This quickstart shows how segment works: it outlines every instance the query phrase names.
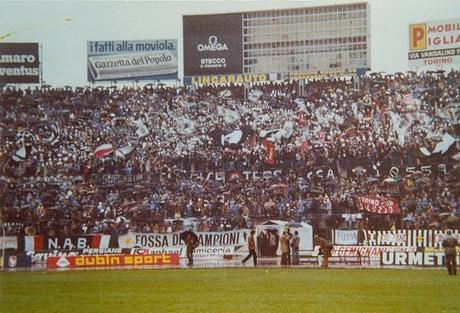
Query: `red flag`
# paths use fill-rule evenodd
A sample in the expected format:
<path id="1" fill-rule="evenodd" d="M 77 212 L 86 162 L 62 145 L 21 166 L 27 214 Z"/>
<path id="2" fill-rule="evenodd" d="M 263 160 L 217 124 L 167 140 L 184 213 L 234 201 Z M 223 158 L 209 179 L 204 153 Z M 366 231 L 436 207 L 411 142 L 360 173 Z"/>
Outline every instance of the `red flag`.
<path id="1" fill-rule="evenodd" d="M 307 140 L 305 140 L 301 145 L 299 149 L 300 152 L 302 156 L 304 155 L 305 151 L 310 150 L 310 146 Z"/>
<path id="2" fill-rule="evenodd" d="M 44 236 L 42 235 L 36 235 L 34 236 L 24 236 L 24 251 L 28 252 L 29 251 L 39 251 L 44 250 Z"/>
<path id="3" fill-rule="evenodd" d="M 258 140 L 257 135 L 253 135 L 251 139 L 251 142 L 250 143 L 252 147 L 256 147 L 257 145 Z"/>
<path id="4" fill-rule="evenodd" d="M 267 139 L 266 138 L 263 142 L 263 144 L 267 150 L 266 158 L 265 158 L 264 162 L 267 164 L 271 165 L 275 165 L 276 164 L 276 160 L 275 147 L 274 143 Z"/>
<path id="5" fill-rule="evenodd" d="M 298 123 L 299 123 L 299 127 L 301 127 L 301 128 L 306 126 L 307 122 L 307 121 L 306 117 L 304 113 L 301 113 Z"/>
<path id="6" fill-rule="evenodd" d="M 415 103 L 415 98 L 411 92 L 408 93 L 404 95 L 403 96 L 402 103 L 407 105 L 411 105 L 411 104 Z"/>
<path id="7" fill-rule="evenodd" d="M 101 158 L 106 156 L 110 154 L 114 151 L 114 147 L 110 144 L 104 144 L 99 146 L 95 149 L 94 154 L 96 158 Z"/>
<path id="8" fill-rule="evenodd" d="M 320 132 L 319 137 L 320 141 L 325 142 L 326 138 L 326 132 Z"/>

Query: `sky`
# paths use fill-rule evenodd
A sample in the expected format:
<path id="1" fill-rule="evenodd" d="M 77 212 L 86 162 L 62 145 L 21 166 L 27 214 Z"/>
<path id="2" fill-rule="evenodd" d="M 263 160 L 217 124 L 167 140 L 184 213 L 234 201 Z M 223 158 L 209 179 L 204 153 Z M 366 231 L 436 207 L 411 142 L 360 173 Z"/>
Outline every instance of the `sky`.
<path id="1" fill-rule="evenodd" d="M 182 15 L 223 13 L 284 8 L 305 7 L 323 5 L 362 2 L 358 0 L 288 1 L 129 1 L 12 1 L 0 0 L 0 37 L 11 32 L 2 42 L 39 42 L 42 46 L 43 77 L 47 84 L 58 87 L 67 85 L 76 86 L 87 86 L 86 42 L 97 40 L 173 39 L 178 39 L 179 49 L 179 77 L 183 77 L 182 38 Z M 414 23 L 455 18 L 460 18 L 460 0 L 368 0 L 371 10 L 371 66 L 373 71 L 383 71 L 390 73 L 409 70 L 407 58 L 409 40 L 408 25 Z"/>

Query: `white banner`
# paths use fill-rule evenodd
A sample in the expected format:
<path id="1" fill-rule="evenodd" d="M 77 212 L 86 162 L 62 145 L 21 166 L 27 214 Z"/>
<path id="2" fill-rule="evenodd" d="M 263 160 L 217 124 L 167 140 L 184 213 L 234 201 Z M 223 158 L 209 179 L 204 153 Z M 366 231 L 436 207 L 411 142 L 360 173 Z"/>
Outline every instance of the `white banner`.
<path id="1" fill-rule="evenodd" d="M 0 250 L 3 249 L 17 249 L 17 237 L 15 236 L 6 236 L 4 237 L 0 237 Z"/>
<path id="2" fill-rule="evenodd" d="M 445 265 L 445 258 L 444 253 L 440 252 L 389 252 L 387 251 L 382 253 L 381 260 L 381 265 L 392 266 L 420 266 L 427 267 L 425 266 L 439 267 Z M 460 257 L 457 253 L 457 263 L 460 262 Z"/>
<path id="3" fill-rule="evenodd" d="M 147 253 L 178 253 L 182 256 L 185 256 L 186 247 L 185 242 L 180 239 L 180 232 L 175 233 L 164 234 L 146 233 L 130 233 L 119 236 L 118 243 L 120 248 L 131 248 L 133 254 Z M 199 245 L 194 252 L 194 257 L 222 257 L 228 254 L 234 254 L 239 252 L 246 251 L 247 241 L 249 230 L 242 230 L 223 232 L 196 232 L 199 241 Z"/>
<path id="4" fill-rule="evenodd" d="M 380 256 L 384 252 L 402 252 L 406 253 L 411 252 L 416 252 L 416 247 L 392 247 L 388 246 L 386 247 L 356 246 L 334 246 L 332 252 L 332 256 L 337 257 L 358 257 L 358 256 L 362 257 L 367 256 L 371 257 L 371 256 L 375 257 Z"/>
<path id="5" fill-rule="evenodd" d="M 447 230 L 428 230 L 426 229 L 422 230 L 406 230 L 384 231 L 378 231 L 364 230 L 364 244 L 371 246 L 411 246 L 423 248 L 428 247 L 441 247 L 442 243 L 442 240 L 446 235 Z M 458 229 L 452 231 L 455 236 L 460 240 L 460 234 Z"/>
<path id="6" fill-rule="evenodd" d="M 334 244 L 339 245 L 357 245 L 358 243 L 358 230 L 333 230 L 334 234 Z"/>

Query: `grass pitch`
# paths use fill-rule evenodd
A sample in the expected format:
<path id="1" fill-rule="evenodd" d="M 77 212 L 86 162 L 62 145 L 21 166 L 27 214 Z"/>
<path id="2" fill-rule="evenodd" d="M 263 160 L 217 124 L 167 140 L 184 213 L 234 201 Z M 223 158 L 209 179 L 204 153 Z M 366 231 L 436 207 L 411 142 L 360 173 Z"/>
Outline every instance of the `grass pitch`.
<path id="1" fill-rule="evenodd" d="M 337 269 L 322 270 L 318 269 L 248 268 L 243 269 L 147 270 L 103 270 L 60 272 L 8 272 L 0 273 L 0 313 L 12 312 L 460 312 L 460 276 L 448 276 L 446 271 L 431 270 Z"/>

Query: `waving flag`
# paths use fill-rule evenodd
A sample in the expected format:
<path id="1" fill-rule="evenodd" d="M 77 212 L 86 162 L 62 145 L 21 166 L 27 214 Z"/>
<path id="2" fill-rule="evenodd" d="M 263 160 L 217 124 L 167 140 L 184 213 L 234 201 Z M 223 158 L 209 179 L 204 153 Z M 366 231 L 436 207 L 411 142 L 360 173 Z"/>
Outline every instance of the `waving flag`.
<path id="1" fill-rule="evenodd" d="M 120 158 L 124 159 L 129 155 L 127 154 L 131 153 L 134 149 L 135 148 L 129 145 L 124 145 L 126 146 L 121 147 L 116 150 L 115 151 L 115 155 Z"/>
<path id="2" fill-rule="evenodd" d="M 112 144 L 104 144 L 99 146 L 95 149 L 94 154 L 96 158 L 101 158 L 106 156 L 110 154 L 114 151 L 114 148 Z"/>
<path id="3" fill-rule="evenodd" d="M 21 147 L 21 148 L 17 150 L 15 154 L 12 156 L 13 160 L 17 162 L 21 162 L 25 160 L 26 156 L 26 151 L 25 147 Z"/>
<path id="4" fill-rule="evenodd" d="M 311 146 L 310 146 L 308 141 L 306 140 L 300 145 L 299 149 L 300 153 L 302 156 L 303 157 L 306 151 L 307 151 L 311 149 Z"/>
<path id="5" fill-rule="evenodd" d="M 139 119 L 134 121 L 135 126 L 137 127 L 136 134 L 140 138 L 147 136 L 150 133 L 148 129 L 144 123 L 143 123 L 141 119 Z"/>
<path id="6" fill-rule="evenodd" d="M 263 141 L 263 144 L 267 150 L 266 157 L 264 161 L 267 164 L 271 165 L 275 165 L 276 161 L 275 147 L 274 143 L 267 139 Z"/>
<path id="7" fill-rule="evenodd" d="M 408 92 L 410 93 L 405 94 L 403 97 L 402 102 L 407 105 L 410 105 L 415 103 L 415 98 L 412 93 Z"/>
<path id="8" fill-rule="evenodd" d="M 221 140 L 221 144 L 224 145 L 227 143 L 228 144 L 238 144 L 240 141 L 242 137 L 243 133 L 241 130 L 238 129 L 226 135 L 223 135 L 222 133 Z"/>

